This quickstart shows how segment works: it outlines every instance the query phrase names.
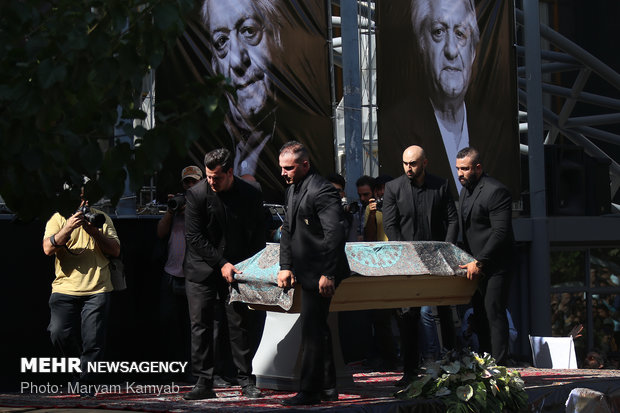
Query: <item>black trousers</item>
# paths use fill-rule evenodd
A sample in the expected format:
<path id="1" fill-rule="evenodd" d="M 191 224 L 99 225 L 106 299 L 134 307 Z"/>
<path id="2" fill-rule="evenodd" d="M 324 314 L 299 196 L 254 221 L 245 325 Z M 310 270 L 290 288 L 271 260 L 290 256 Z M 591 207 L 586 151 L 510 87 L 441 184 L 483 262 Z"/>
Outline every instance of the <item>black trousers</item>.
<path id="1" fill-rule="evenodd" d="M 511 278 L 510 273 L 497 273 L 490 276 L 486 276 L 480 280 L 478 287 L 472 298 L 472 303 L 474 311 L 473 316 L 473 326 L 479 340 L 480 352 L 486 352 L 491 354 L 500 365 L 504 363 L 508 357 L 509 353 L 509 329 L 506 311 Z"/>
<path id="2" fill-rule="evenodd" d="M 185 291 L 185 279 L 182 277 L 175 277 L 162 271 L 160 286 L 159 314 L 160 326 L 160 339 L 164 345 L 165 351 L 164 360 L 173 360 L 190 361 L 190 328 L 187 299 Z"/>
<path id="3" fill-rule="evenodd" d="M 213 383 L 214 365 L 214 330 L 215 308 L 218 296 L 228 301 L 228 283 L 218 274 L 210 277 L 203 283 L 196 283 L 186 279 L 186 288 L 191 328 L 191 347 L 192 373 L 198 377 L 199 383 L 211 387 Z M 246 304 L 236 302 L 231 304 L 225 304 L 230 344 L 234 363 L 238 371 L 237 377 L 239 384 L 243 387 L 249 384 L 255 384 L 255 378 L 252 374 L 252 360 L 254 355 L 250 341 L 251 319 L 250 311 Z"/>
<path id="4" fill-rule="evenodd" d="M 310 290 L 302 289 L 302 306 L 301 310 L 302 336 L 302 346 L 301 369 L 300 388 L 301 392 L 317 393 L 325 389 L 336 388 L 336 375 L 333 355 L 331 333 L 327 321 L 331 299 L 320 295 L 318 289 Z"/>
<path id="5" fill-rule="evenodd" d="M 396 364 L 398 358 L 398 354 L 395 340 L 392 331 L 391 319 L 394 312 L 394 309 L 375 309 L 370 311 L 373 330 L 373 343 L 376 348 L 377 353 L 381 360 L 389 365 L 392 363 Z"/>
<path id="6" fill-rule="evenodd" d="M 396 309 L 396 318 L 401 340 L 401 354 L 403 362 L 403 372 L 405 376 L 413 376 L 420 363 L 419 327 L 420 321 L 420 307 L 411 307 L 411 308 Z"/>
<path id="7" fill-rule="evenodd" d="M 109 316 L 110 293 L 106 292 L 84 296 L 77 296 L 58 293 L 52 293 L 49 300 L 49 305 L 51 312 L 51 317 L 48 329 L 53 346 L 65 357 L 80 357 L 82 373 L 78 379 L 86 383 L 95 382 L 95 373 L 88 373 L 87 363 L 103 360 L 106 337 L 107 324 Z"/>
<path id="8" fill-rule="evenodd" d="M 213 351 L 214 359 L 214 375 L 229 379 L 237 378 L 237 368 L 234 363 L 230 343 L 230 339 L 228 329 L 228 323 L 226 313 L 226 306 L 225 301 L 226 297 L 222 298 L 218 296 L 215 306 L 214 325 L 214 347 Z"/>
<path id="9" fill-rule="evenodd" d="M 452 309 L 449 305 L 447 306 L 437 306 L 437 310 L 439 318 L 442 338 L 442 343 L 444 348 L 448 350 L 452 350 L 456 349 L 457 345 L 456 340 L 456 334 L 454 326 L 454 322 L 452 313 Z"/>

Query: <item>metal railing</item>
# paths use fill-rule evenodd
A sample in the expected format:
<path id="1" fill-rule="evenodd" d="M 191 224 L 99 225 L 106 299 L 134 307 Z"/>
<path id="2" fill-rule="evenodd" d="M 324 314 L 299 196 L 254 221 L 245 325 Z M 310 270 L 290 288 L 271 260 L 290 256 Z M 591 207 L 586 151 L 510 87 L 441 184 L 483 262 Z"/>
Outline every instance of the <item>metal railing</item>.
<path id="1" fill-rule="evenodd" d="M 540 37 L 546 41 L 546 49 L 541 51 L 541 71 L 543 75 L 542 91 L 545 103 L 543 108 L 529 108 L 531 110 L 542 110 L 546 133 L 544 144 L 554 144 L 560 135 L 564 136 L 573 143 L 584 148 L 585 152 L 591 156 L 609 159 L 611 163 L 610 167 L 611 195 L 612 199 L 620 187 L 620 164 L 600 146 L 599 141 L 620 146 L 620 135 L 610 131 L 613 127 L 620 128 L 620 100 L 609 96 L 587 90 L 588 82 L 593 76 L 597 76 L 609 86 L 608 91 L 620 93 L 620 75 L 607 65 L 579 46 L 546 25 L 540 24 Z M 526 90 L 525 67 L 520 65 L 517 69 L 520 105 L 523 110 L 528 111 L 528 101 Z M 524 28 L 524 16 L 522 10 L 516 9 L 517 39 Z M 565 74 L 573 71 L 575 75 L 570 87 L 557 81 L 559 74 Z M 587 106 L 594 109 L 595 115 L 582 116 L 576 115 L 577 109 Z M 525 55 L 525 47 L 517 43 L 516 48 L 517 56 L 522 59 Z M 528 132 L 527 122 L 521 122 L 519 130 L 523 135 Z M 521 144 L 521 153 L 527 153 L 528 146 Z M 558 98 L 562 101 L 561 105 L 557 105 Z M 564 83 L 568 76 L 562 76 Z M 520 112 L 520 119 L 525 118 Z"/>

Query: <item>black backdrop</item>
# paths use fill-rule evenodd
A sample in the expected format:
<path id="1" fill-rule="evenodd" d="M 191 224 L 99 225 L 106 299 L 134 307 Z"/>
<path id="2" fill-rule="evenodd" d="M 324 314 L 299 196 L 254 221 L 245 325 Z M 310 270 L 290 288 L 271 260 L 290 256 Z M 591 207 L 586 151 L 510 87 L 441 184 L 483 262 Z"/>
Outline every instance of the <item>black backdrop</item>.
<path id="1" fill-rule="evenodd" d="M 48 303 L 53 277 L 53 257 L 47 257 L 41 249 L 45 223 L 39 221 L 27 224 L 11 221 L 0 216 L 0 225 L 2 260 L 2 287 L 0 291 L 2 338 L 0 390 L 18 391 L 21 381 L 31 381 L 36 384 L 55 383 L 66 383 L 69 375 L 34 373 L 20 374 L 20 357 L 61 357 L 53 348 L 47 331 L 50 315 Z M 111 316 L 107 339 L 106 359 L 117 361 L 160 361 L 162 355 L 160 330 L 158 326 L 158 309 L 160 272 L 154 254 L 156 243 L 156 224 L 160 217 L 142 217 L 127 219 L 113 219 L 121 242 L 128 287 L 125 291 L 112 293 Z M 157 380 L 156 374 L 140 375 L 125 374 L 122 378 L 110 377 L 112 383 L 140 379 L 147 381 Z"/>

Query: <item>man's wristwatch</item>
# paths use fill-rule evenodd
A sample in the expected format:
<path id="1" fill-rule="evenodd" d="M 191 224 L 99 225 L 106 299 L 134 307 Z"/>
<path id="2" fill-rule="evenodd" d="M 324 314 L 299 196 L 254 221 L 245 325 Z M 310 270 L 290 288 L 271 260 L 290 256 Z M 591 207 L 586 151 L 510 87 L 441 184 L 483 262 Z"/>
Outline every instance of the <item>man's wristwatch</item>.
<path id="1" fill-rule="evenodd" d="M 475 263 L 476 267 L 481 270 L 483 269 L 484 265 L 484 263 L 480 261 L 476 260 Z"/>
<path id="2" fill-rule="evenodd" d="M 327 279 L 331 281 L 335 281 L 335 277 L 331 275 L 324 275 Z"/>

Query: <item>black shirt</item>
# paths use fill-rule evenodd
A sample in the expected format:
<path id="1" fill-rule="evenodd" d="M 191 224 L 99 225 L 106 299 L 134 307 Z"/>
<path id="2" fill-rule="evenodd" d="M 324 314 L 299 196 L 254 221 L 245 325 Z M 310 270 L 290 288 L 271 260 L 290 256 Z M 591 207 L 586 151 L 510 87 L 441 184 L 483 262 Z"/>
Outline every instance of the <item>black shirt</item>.
<path id="1" fill-rule="evenodd" d="M 425 241 L 432 240 L 431 230 L 429 224 L 426 213 L 428 206 L 426 203 L 425 193 L 426 189 L 425 183 L 418 187 L 415 184 L 413 180 L 411 181 L 414 215 L 414 222 L 413 229 L 414 227 L 413 241 Z"/>
<path id="2" fill-rule="evenodd" d="M 471 208 L 472 202 L 472 195 L 479 182 L 478 180 L 471 188 L 469 188 L 465 187 L 465 195 L 462 202 L 462 205 L 460 206 L 461 210 L 461 216 L 465 219 L 464 223 L 468 222 L 467 221 L 467 217 L 470 215 L 468 213 Z"/>
<path id="3" fill-rule="evenodd" d="M 250 257 L 253 253 L 249 255 L 247 245 L 251 238 L 252 228 L 257 224 L 249 222 L 248 206 L 239 201 L 244 199 L 240 194 L 240 185 L 235 181 L 230 190 L 218 193 L 216 194 L 222 203 L 225 213 L 225 217 L 224 236 L 225 240 L 224 256 L 231 264 L 236 264 Z"/>

